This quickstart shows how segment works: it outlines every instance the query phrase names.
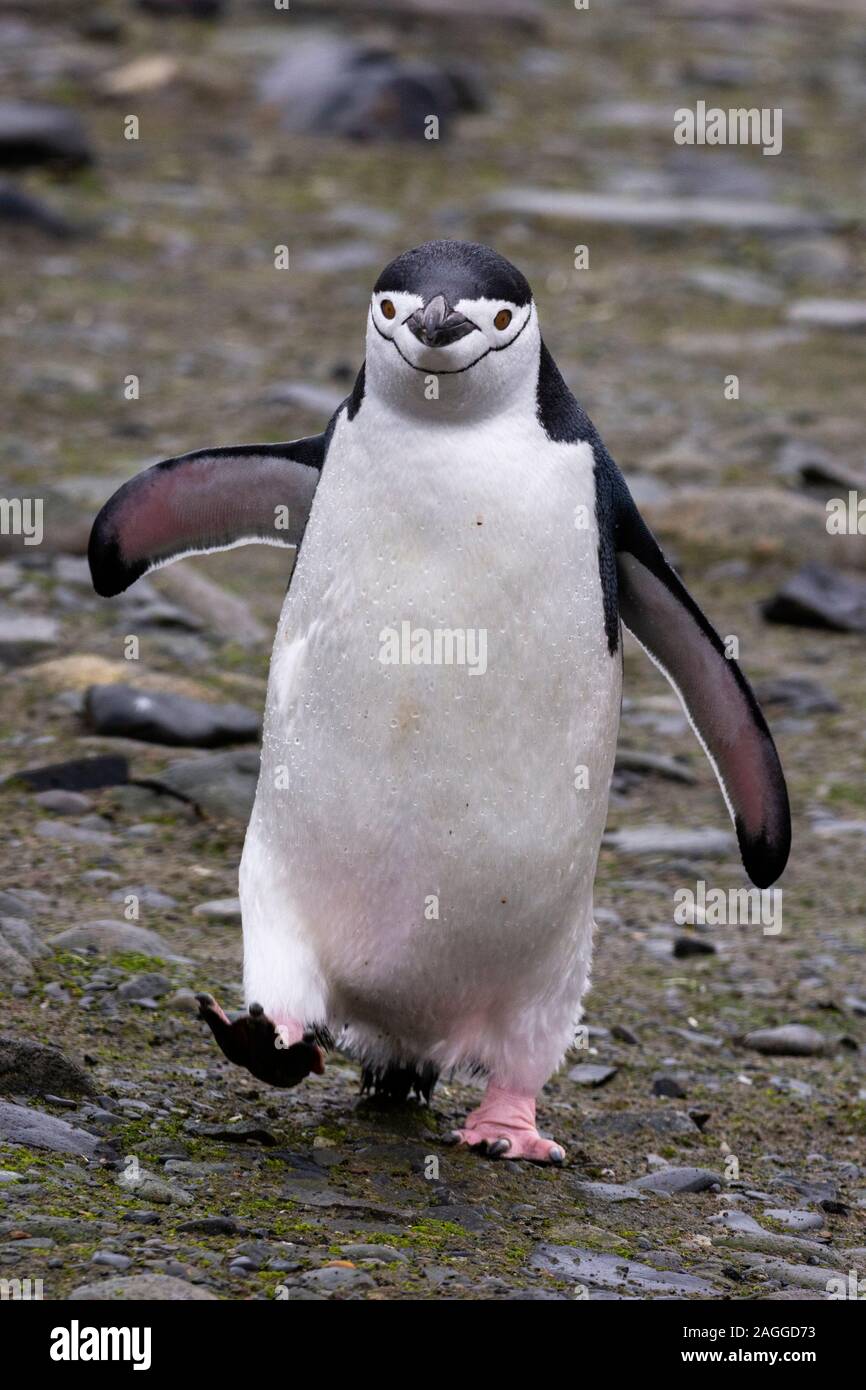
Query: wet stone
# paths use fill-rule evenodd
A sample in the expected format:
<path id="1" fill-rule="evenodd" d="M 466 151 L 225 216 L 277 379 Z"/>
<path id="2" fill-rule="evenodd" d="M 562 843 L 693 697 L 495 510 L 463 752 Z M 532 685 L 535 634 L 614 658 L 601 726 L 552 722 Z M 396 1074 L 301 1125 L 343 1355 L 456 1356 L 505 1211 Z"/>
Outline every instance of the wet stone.
<path id="1" fill-rule="evenodd" d="M 866 581 L 861 576 L 819 565 L 811 565 L 803 568 L 793 575 L 774 596 L 762 605 L 766 621 L 796 626 L 820 628 L 846 632 L 866 633 Z"/>
<path id="2" fill-rule="evenodd" d="M 684 959 L 701 956 L 707 956 L 716 954 L 716 948 L 712 941 L 695 935 L 681 935 L 675 938 L 673 946 L 673 954 L 676 959 Z"/>
<path id="3" fill-rule="evenodd" d="M 12 664 L 34 659 L 41 653 L 51 650 L 58 643 L 61 627 L 55 618 L 33 614 L 24 614 L 0 605 L 0 661 Z"/>
<path id="4" fill-rule="evenodd" d="M 75 791 L 85 791 L 120 785 L 128 782 L 129 766 L 126 758 L 115 755 L 101 755 L 23 769 L 14 773 L 11 780 L 23 782 L 30 790 L 37 791 L 57 788 Z"/>
<path id="5" fill-rule="evenodd" d="M 69 824 L 67 820 L 38 822 L 35 828 L 37 835 L 43 839 L 65 845 L 88 845 L 106 847 L 115 846 L 118 838 L 107 830 L 90 828 L 86 826 Z"/>
<path id="6" fill-rule="evenodd" d="M 95 1157 L 100 1142 L 96 1137 L 55 1116 L 16 1104 L 0 1101 L 0 1139 L 10 1143 L 62 1153 L 76 1154 L 89 1158 Z"/>
<path id="7" fill-rule="evenodd" d="M 582 1086 L 593 1088 L 598 1088 L 607 1084 L 617 1075 L 618 1067 L 587 1063 L 576 1066 L 570 1069 L 568 1073 L 568 1079 Z"/>
<path id="8" fill-rule="evenodd" d="M 114 902 L 123 903 L 130 897 L 138 898 L 139 907 L 145 907 L 160 911 L 169 910 L 177 906 L 177 900 L 170 895 L 160 890 L 147 885 L 132 885 L 112 892 L 109 899 Z"/>
<path id="9" fill-rule="evenodd" d="M 743 1040 L 744 1045 L 765 1055 L 810 1056 L 824 1055 L 833 1050 L 832 1041 L 816 1029 L 806 1025 L 792 1024 L 775 1028 L 759 1029 L 746 1034 Z"/>
<path id="10" fill-rule="evenodd" d="M 576 1247 L 542 1244 L 536 1248 L 531 1260 L 532 1266 L 572 1282 L 614 1290 L 622 1290 L 644 1298 L 653 1296 L 682 1297 L 691 1294 L 712 1294 L 718 1291 L 708 1280 L 683 1271 L 659 1270 L 650 1265 L 613 1254 L 602 1254 Z"/>
<path id="11" fill-rule="evenodd" d="M 154 1202 L 163 1205 L 191 1205 L 194 1199 L 191 1193 L 177 1184 L 155 1176 L 137 1165 L 129 1165 L 119 1172 L 116 1179 L 118 1186 L 131 1195 L 139 1199 Z"/>
<path id="12" fill-rule="evenodd" d="M 591 1200 L 616 1203 L 620 1202 L 644 1200 L 643 1194 L 632 1185 L 611 1183 L 596 1181 L 575 1181 L 572 1186 L 578 1195 Z"/>
<path id="13" fill-rule="evenodd" d="M 26 960 L 31 961 L 47 954 L 47 950 L 35 933 L 28 920 L 22 917 L 11 917 L 1 916 L 0 921 L 0 936 L 7 945 Z"/>
<path id="14" fill-rule="evenodd" d="M 436 112 L 440 117 L 440 135 L 447 139 L 460 112 L 478 110 L 482 103 L 473 68 L 452 58 L 449 64 L 409 61 L 398 54 L 321 34 L 298 41 L 266 73 L 261 84 L 262 99 L 278 111 L 282 126 L 289 131 L 371 140 L 423 140 L 427 113 Z"/>
<path id="15" fill-rule="evenodd" d="M 661 1097 L 685 1099 L 687 1094 L 685 1089 L 676 1077 L 668 1075 L 655 1076 L 652 1085 L 652 1091 L 654 1095 Z"/>
<path id="16" fill-rule="evenodd" d="M 158 1273 L 143 1273 L 130 1276 L 115 1276 L 92 1283 L 77 1286 L 68 1296 L 70 1301 L 192 1301 L 213 1300 L 218 1296 L 201 1285 L 195 1285 L 179 1278 Z"/>
<path id="17" fill-rule="evenodd" d="M 690 829 L 659 825 L 642 825 L 622 829 L 605 835 L 604 843 L 623 855 L 663 855 L 667 858 L 678 856 L 725 856 L 736 846 L 736 840 L 730 833 L 712 828 Z"/>
<path id="18" fill-rule="evenodd" d="M 796 301 L 789 307 L 788 317 L 792 322 L 806 324 L 814 327 L 837 330 L 850 331 L 866 329 L 866 301 L 858 301 L 847 299 L 814 298 Z"/>
<path id="19" fill-rule="evenodd" d="M 303 1286 L 322 1292 L 346 1292 L 375 1287 L 375 1280 L 368 1274 L 358 1269 L 348 1269 L 336 1266 L 327 1267 L 307 1272 L 300 1277 Z"/>
<path id="20" fill-rule="evenodd" d="M 697 1134 L 697 1126 L 687 1113 L 672 1109 L 660 1109 L 651 1111 L 618 1111 L 591 1117 L 584 1122 L 584 1132 L 592 1137 L 608 1141 L 615 1141 L 619 1136 L 626 1137 L 645 1133 L 657 1136 Z"/>
<path id="21" fill-rule="evenodd" d="M 408 1257 L 405 1252 L 386 1245 L 368 1244 L 361 1243 L 342 1246 L 341 1253 L 346 1259 L 356 1261 L 364 1261 L 371 1260 L 386 1264 L 391 1263 L 407 1263 Z"/>
<path id="22" fill-rule="evenodd" d="M 82 793 L 60 789 L 54 789 L 37 793 L 34 799 L 41 809 L 60 815 L 76 816 L 86 814 L 92 810 L 93 801 Z"/>
<path id="23" fill-rule="evenodd" d="M 631 1185 L 639 1190 L 658 1195 L 671 1197 L 686 1193 L 700 1192 L 720 1188 L 722 1181 L 718 1174 L 706 1169 L 691 1167 L 671 1167 L 633 1180 Z"/>
<path id="24" fill-rule="evenodd" d="M 158 778 L 158 783 L 195 804 L 201 810 L 218 818 L 226 817 L 247 822 L 252 809 L 259 775 L 259 751 L 250 749 L 227 753 L 210 755 L 197 759 L 172 763 Z"/>
<path id="25" fill-rule="evenodd" d="M 234 1218 L 225 1216 L 207 1216 L 196 1218 L 182 1223 L 176 1228 L 182 1232 L 206 1235 L 218 1235 L 237 1234 L 241 1229 L 240 1223 Z"/>
<path id="26" fill-rule="evenodd" d="M 27 101 L 0 101 L 0 167 L 8 169 L 22 169 L 45 164 L 69 170 L 79 168 L 91 162 L 93 157 L 82 123 L 76 113 L 67 107 Z"/>
<path id="27" fill-rule="evenodd" d="M 85 699 L 85 716 L 94 732 L 104 735 L 126 737 L 167 745 L 209 748 L 257 739 L 261 730 L 257 713 L 236 704 L 213 704 L 168 692 L 146 691 L 123 685 L 90 686 Z"/>
<path id="28" fill-rule="evenodd" d="M 169 992 L 172 987 L 171 981 L 165 976 L 154 972 L 147 972 L 133 976 L 118 987 L 117 992 L 118 997 L 128 1000 L 141 1001 L 146 999 L 155 1000 Z"/>
<path id="29" fill-rule="evenodd" d="M 842 708 L 833 695 L 817 682 L 808 678 L 790 676 L 755 683 L 755 693 L 761 707 L 779 707 L 798 714 L 807 714 L 823 712 L 836 713 Z"/>
<path id="30" fill-rule="evenodd" d="M 216 921 L 240 922 L 241 918 L 241 906 L 239 898 L 222 898 L 208 901 L 197 905 L 193 910 L 193 915 Z"/>
<path id="31" fill-rule="evenodd" d="M 158 933 L 128 922 L 109 919 L 98 919 L 93 921 L 69 928 L 51 938 L 48 944 L 59 950 L 89 947 L 107 954 L 114 952 L 139 952 L 148 956 L 173 960 L 181 959 L 172 953 L 168 944 Z"/>
<path id="32" fill-rule="evenodd" d="M 806 1231 L 822 1229 L 826 1223 L 823 1216 L 818 1212 L 812 1212 L 800 1209 L 768 1208 L 763 1211 L 764 1217 L 787 1227 L 793 1231 Z"/>
<path id="33" fill-rule="evenodd" d="M 113 1251 L 99 1250 L 91 1258 L 91 1263 L 108 1267 L 121 1272 L 129 1268 L 133 1262 L 131 1258 Z"/>

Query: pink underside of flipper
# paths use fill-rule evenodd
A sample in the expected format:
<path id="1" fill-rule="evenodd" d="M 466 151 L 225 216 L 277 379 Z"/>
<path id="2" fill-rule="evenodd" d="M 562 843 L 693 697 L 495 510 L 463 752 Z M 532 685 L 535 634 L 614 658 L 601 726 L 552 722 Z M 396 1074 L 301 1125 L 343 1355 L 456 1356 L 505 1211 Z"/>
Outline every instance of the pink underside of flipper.
<path id="1" fill-rule="evenodd" d="M 561 1146 L 539 1136 L 535 1121 L 535 1096 L 503 1087 L 491 1079 L 481 1104 L 467 1117 L 464 1127 L 456 1132 L 460 1143 L 469 1146 L 487 1145 L 496 1157 L 548 1163 L 561 1163 L 566 1155 Z"/>

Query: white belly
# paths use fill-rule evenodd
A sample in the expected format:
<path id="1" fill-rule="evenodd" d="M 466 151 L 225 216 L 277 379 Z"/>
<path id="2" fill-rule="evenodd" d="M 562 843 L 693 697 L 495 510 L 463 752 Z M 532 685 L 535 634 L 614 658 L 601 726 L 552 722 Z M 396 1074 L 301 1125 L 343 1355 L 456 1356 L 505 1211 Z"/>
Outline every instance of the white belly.
<path id="1" fill-rule="evenodd" d="M 558 1055 L 577 1016 L 591 949 L 592 882 L 603 827 L 619 716 L 621 661 L 608 653 L 602 613 L 590 448 L 551 444 L 533 422 L 522 439 L 507 430 L 401 433 L 399 454 L 387 438 L 372 438 L 364 413 L 338 424 L 276 637 L 270 676 L 260 783 L 242 867 L 247 994 L 304 1017 L 348 1025 L 367 1051 L 430 1057 L 444 1065 L 473 1059 L 494 1066 L 543 1020 Z"/>

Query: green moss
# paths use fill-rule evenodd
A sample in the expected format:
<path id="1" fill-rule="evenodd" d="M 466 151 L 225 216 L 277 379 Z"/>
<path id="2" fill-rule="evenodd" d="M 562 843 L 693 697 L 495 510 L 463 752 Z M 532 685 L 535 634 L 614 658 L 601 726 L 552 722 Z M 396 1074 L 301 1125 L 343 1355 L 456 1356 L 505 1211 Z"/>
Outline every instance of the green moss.
<path id="1" fill-rule="evenodd" d="M 109 958 L 111 964 L 130 973 L 142 973 L 152 971 L 163 971 L 166 967 L 166 963 L 161 957 L 149 956 L 139 952 L 124 952 L 112 953 Z"/>

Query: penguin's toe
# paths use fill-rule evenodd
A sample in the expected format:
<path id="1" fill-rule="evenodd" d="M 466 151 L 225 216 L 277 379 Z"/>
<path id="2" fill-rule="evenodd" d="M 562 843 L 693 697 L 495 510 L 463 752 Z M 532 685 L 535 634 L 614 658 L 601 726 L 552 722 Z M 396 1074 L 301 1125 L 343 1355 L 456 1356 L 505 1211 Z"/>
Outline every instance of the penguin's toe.
<path id="1" fill-rule="evenodd" d="M 564 1164 L 566 1157 L 565 1149 L 553 1140 L 542 1138 L 536 1130 L 516 1129 L 510 1134 L 505 1126 L 495 1127 L 489 1123 L 483 1123 L 479 1126 L 460 1129 L 445 1137 L 444 1143 L 459 1144 L 486 1158 L 512 1161 L 521 1160 L 558 1166 Z"/>
<path id="2" fill-rule="evenodd" d="M 505 1137 L 501 1137 L 489 1143 L 486 1151 L 489 1158 L 496 1158 L 506 1156 L 511 1148 L 511 1140 Z"/>

